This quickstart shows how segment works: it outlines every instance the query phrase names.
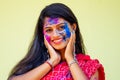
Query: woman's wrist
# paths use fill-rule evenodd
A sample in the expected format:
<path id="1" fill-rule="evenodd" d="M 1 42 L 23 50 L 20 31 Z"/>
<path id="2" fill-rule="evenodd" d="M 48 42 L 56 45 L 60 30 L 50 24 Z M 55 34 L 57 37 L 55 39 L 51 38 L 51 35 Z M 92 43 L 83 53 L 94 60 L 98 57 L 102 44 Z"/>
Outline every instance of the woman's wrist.
<path id="1" fill-rule="evenodd" d="M 66 58 L 67 63 L 69 67 L 70 67 L 72 64 L 77 63 L 77 61 L 75 57 L 68 57 L 70 58 Z"/>
<path id="2" fill-rule="evenodd" d="M 72 60 L 73 62 L 74 58 L 69 58 L 71 59 L 66 59 L 67 64 L 69 65 L 71 62 Z"/>
<path id="3" fill-rule="evenodd" d="M 53 65 L 51 61 L 50 60 L 49 58 L 45 63 L 46 63 L 50 66 L 51 70 L 53 67 Z"/>
<path id="4" fill-rule="evenodd" d="M 74 60 L 74 57 L 73 56 L 70 56 L 66 57 L 67 64 L 68 63 L 73 60 Z"/>
<path id="5" fill-rule="evenodd" d="M 70 67 L 74 64 L 78 62 L 76 61 L 78 60 L 74 59 L 68 63 L 69 68 Z"/>
<path id="6" fill-rule="evenodd" d="M 51 63 L 52 67 L 56 66 L 57 64 L 57 60 L 55 60 L 51 58 L 49 60 Z"/>

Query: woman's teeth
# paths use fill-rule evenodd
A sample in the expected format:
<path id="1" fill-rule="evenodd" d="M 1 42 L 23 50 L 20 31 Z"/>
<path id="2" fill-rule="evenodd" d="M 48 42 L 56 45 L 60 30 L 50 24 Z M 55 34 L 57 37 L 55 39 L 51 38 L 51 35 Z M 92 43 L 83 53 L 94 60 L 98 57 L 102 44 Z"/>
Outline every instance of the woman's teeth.
<path id="1" fill-rule="evenodd" d="M 59 40 L 55 40 L 52 42 L 57 43 L 59 43 L 63 40 L 61 39 L 57 39 Z"/>

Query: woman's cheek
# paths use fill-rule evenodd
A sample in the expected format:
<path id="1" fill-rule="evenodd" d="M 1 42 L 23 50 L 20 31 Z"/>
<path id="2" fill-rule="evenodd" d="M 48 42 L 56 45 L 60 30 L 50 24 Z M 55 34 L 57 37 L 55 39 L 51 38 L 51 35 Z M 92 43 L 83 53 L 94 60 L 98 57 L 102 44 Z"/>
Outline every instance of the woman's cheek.
<path id="1" fill-rule="evenodd" d="M 68 28 L 66 31 L 66 38 L 70 38 L 71 34 L 70 30 Z"/>
<path id="2" fill-rule="evenodd" d="M 65 41 L 68 37 L 69 39 L 71 35 L 71 32 L 68 26 L 68 24 L 65 24 L 65 29 L 64 30 L 66 31 L 64 31 L 66 35 L 65 37 Z"/>
<path id="3" fill-rule="evenodd" d="M 46 41 L 47 40 L 50 44 L 50 41 L 51 37 L 49 35 L 45 34 Z"/>
<path id="4" fill-rule="evenodd" d="M 63 36 L 63 40 L 67 41 L 66 40 L 66 31 L 64 30 L 65 31 L 61 31 L 60 34 L 61 35 Z"/>

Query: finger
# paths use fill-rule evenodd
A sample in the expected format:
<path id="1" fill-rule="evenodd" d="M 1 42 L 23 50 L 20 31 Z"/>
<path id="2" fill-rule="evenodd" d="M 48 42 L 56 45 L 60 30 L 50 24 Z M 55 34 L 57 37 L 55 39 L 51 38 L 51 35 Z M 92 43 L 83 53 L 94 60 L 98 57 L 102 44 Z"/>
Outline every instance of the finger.
<path id="1" fill-rule="evenodd" d="M 45 45 L 48 47 L 50 47 L 50 45 L 45 36 L 44 35 Z"/>
<path id="2" fill-rule="evenodd" d="M 47 49 L 50 50 L 52 47 L 50 44 L 47 40 L 45 36 L 44 37 L 44 42 Z"/>
<path id="3" fill-rule="evenodd" d="M 49 50 L 50 52 L 55 50 L 53 48 L 48 41 L 46 39 L 44 35 L 45 44 L 48 50 L 48 52 Z"/>
<path id="4" fill-rule="evenodd" d="M 53 54 L 53 50 L 51 46 L 46 39 L 45 35 L 44 37 L 44 40 L 46 48 L 47 48 L 50 55 L 50 57 L 52 52 Z"/>
<path id="5" fill-rule="evenodd" d="M 73 31 L 72 30 L 71 35 L 67 46 L 66 51 L 69 51 L 74 57 L 75 55 L 75 43 L 74 45 L 75 42 L 75 38 L 74 40 L 75 36 L 75 32 Z"/>
<path id="6" fill-rule="evenodd" d="M 73 51 L 73 55 L 75 59 L 75 31 L 73 29 L 72 34 L 72 38 L 71 42 L 72 40 L 71 44 Z"/>
<path id="7" fill-rule="evenodd" d="M 74 29 L 71 33 L 71 36 L 69 42 L 70 44 L 74 44 L 75 42 L 75 34 Z"/>
<path id="8" fill-rule="evenodd" d="M 73 29 L 73 42 L 75 45 L 75 39 L 76 39 L 75 35 L 75 31 Z"/>
<path id="9" fill-rule="evenodd" d="M 45 37 L 44 35 L 44 43 L 47 49 L 48 45 L 47 47 L 47 41 Z"/>

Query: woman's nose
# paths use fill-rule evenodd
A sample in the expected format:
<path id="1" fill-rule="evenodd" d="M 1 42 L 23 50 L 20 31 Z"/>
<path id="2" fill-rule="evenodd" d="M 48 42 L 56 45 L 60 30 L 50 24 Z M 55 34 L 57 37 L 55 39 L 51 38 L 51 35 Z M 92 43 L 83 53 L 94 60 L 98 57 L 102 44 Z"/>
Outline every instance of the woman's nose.
<path id="1" fill-rule="evenodd" d="M 58 30 L 54 30 L 53 35 L 55 37 L 60 36 L 60 34 Z"/>

